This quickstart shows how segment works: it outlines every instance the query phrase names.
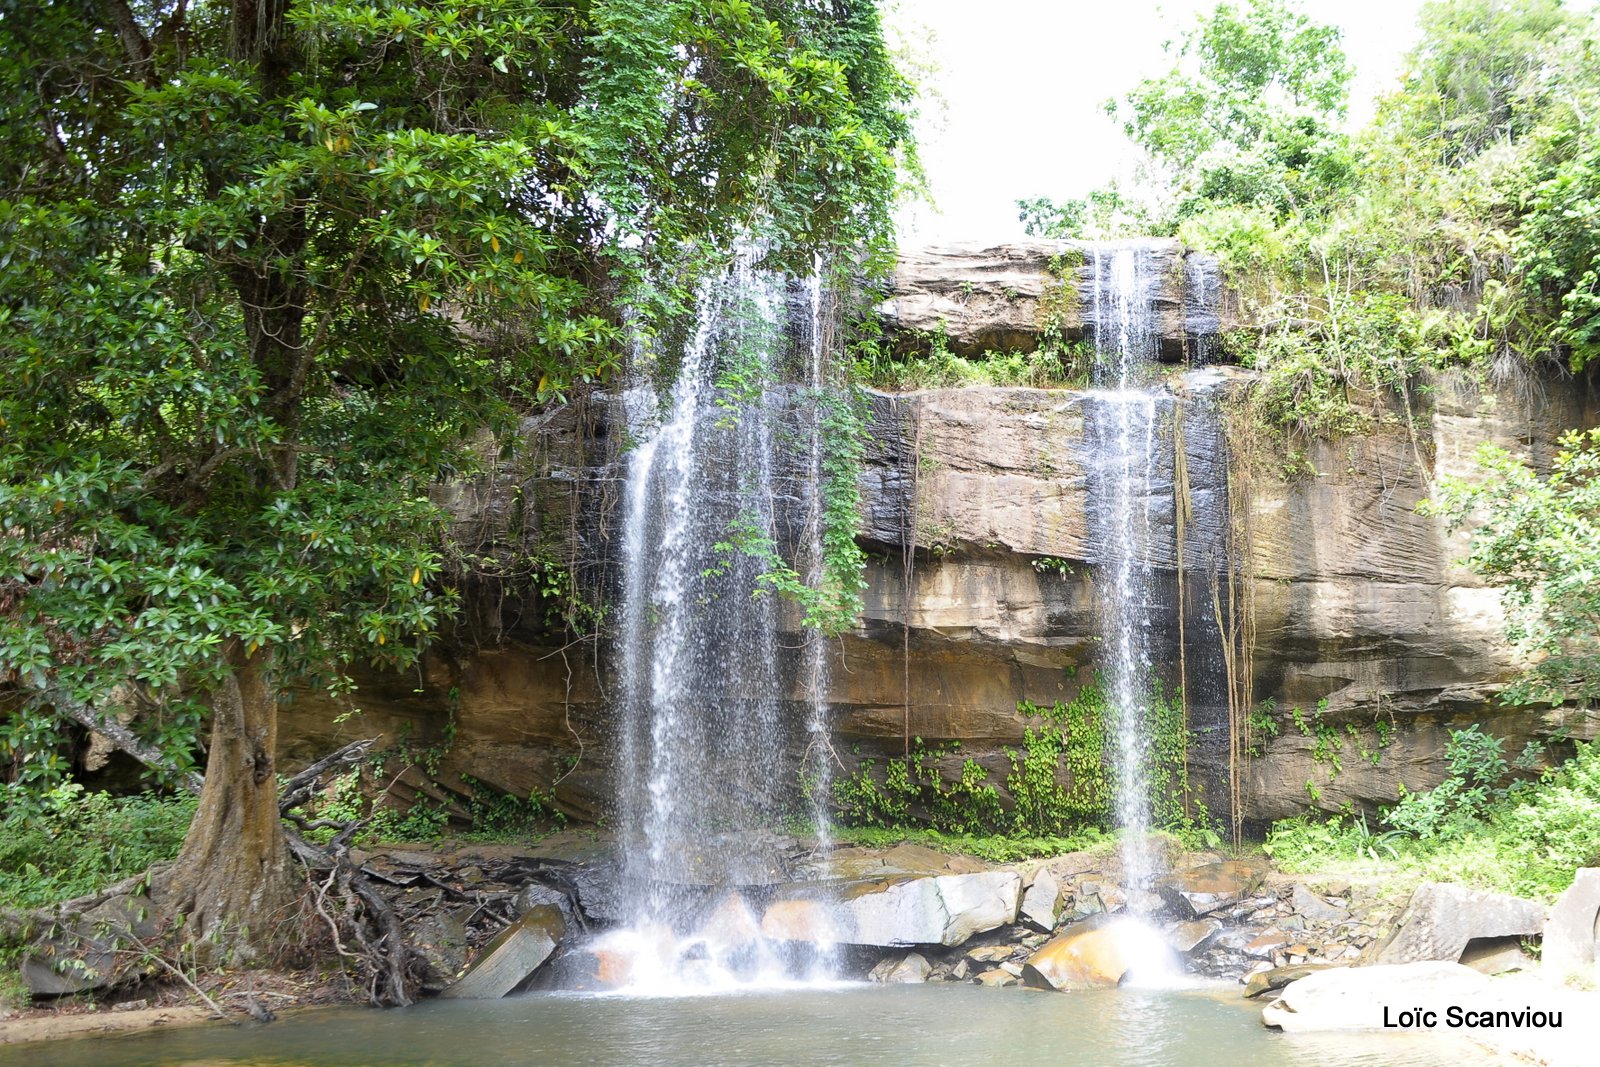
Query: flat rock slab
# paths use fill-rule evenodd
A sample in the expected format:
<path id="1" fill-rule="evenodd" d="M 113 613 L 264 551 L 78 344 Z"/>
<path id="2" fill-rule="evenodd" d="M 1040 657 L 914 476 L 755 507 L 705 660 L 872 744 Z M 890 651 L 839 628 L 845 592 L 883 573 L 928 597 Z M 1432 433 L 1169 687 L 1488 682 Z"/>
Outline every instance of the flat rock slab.
<path id="1" fill-rule="evenodd" d="M 1318 972 L 1329 969 L 1334 965 L 1326 964 L 1301 964 L 1291 966 L 1272 968 L 1252 974 L 1247 980 L 1244 994 L 1246 998 L 1256 998 L 1267 992 L 1280 989 L 1291 983 Z"/>
<path id="2" fill-rule="evenodd" d="M 1291 891 L 1290 903 L 1295 913 L 1309 920 L 1325 923 L 1336 923 L 1349 918 L 1350 913 L 1348 908 L 1332 904 L 1322 897 L 1302 885 L 1296 884 Z"/>
<path id="3" fill-rule="evenodd" d="M 1594 966 L 1600 946 L 1600 868 L 1584 868 L 1577 871 L 1574 882 L 1561 896 L 1551 910 L 1543 932 L 1542 960 L 1546 966 L 1560 972 L 1590 968 Z"/>
<path id="4" fill-rule="evenodd" d="M 1414 963 L 1323 970 L 1284 985 L 1280 998 L 1262 1009 L 1263 1025 L 1289 1032 L 1384 1029 L 1386 1009 L 1392 1022 L 1401 1010 L 1433 1011 L 1442 1021 L 1449 1006 L 1464 1006 L 1486 998 L 1491 980 L 1478 972 L 1452 962 L 1427 961 Z"/>
<path id="5" fill-rule="evenodd" d="M 1047 933 L 1053 931 L 1060 913 L 1061 886 L 1048 868 L 1042 868 L 1035 873 L 1032 881 L 1023 894 L 1020 909 L 1020 918 L 1035 928 Z"/>
<path id="6" fill-rule="evenodd" d="M 1377 964 L 1400 964 L 1424 961 L 1458 961 L 1472 940 L 1540 935 L 1546 923 L 1546 908 L 1540 903 L 1513 896 L 1471 889 L 1450 883 L 1426 882 L 1416 888 L 1396 931 L 1374 956 Z"/>
<path id="7" fill-rule="evenodd" d="M 1268 872 L 1266 867 L 1241 860 L 1226 860 L 1190 868 L 1176 873 L 1158 885 L 1157 890 L 1163 900 L 1180 913 L 1198 919 L 1250 897 L 1263 882 Z"/>
<path id="8" fill-rule="evenodd" d="M 505 996 L 529 977 L 550 957 L 566 930 L 565 920 L 557 907 L 546 905 L 532 909 L 488 943 L 460 979 L 440 993 L 441 998 L 496 999 Z"/>
<path id="9" fill-rule="evenodd" d="M 976 934 L 1015 922 L 1021 894 L 1021 876 L 1013 870 L 999 870 L 928 877 L 896 878 L 880 882 L 861 883 L 847 888 L 838 900 L 794 899 L 776 901 L 767 908 L 761 923 L 762 934 L 774 939 L 903 948 L 919 944 L 960 945 Z"/>
<path id="10" fill-rule="evenodd" d="M 1179 923 L 1167 930 L 1165 935 L 1168 944 L 1177 952 L 1183 954 L 1191 954 L 1201 949 L 1211 942 L 1223 929 L 1223 924 L 1210 918 Z"/>

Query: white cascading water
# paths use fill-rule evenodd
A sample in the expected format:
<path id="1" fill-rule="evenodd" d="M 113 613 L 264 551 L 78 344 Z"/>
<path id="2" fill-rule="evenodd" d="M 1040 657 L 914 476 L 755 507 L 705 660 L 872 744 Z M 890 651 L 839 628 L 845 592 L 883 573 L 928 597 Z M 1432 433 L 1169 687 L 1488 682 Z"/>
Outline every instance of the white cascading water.
<path id="1" fill-rule="evenodd" d="M 1110 727 L 1116 739 L 1114 816 L 1122 834 L 1123 883 L 1130 889 L 1148 892 L 1155 874 L 1148 839 L 1151 823 L 1148 705 L 1150 700 L 1153 570 L 1151 558 L 1158 390 L 1142 385 L 1155 361 L 1158 338 L 1152 303 L 1157 280 L 1148 248 L 1135 243 L 1093 247 L 1094 338 L 1097 352 L 1096 383 L 1092 403 L 1099 408 L 1095 496 L 1097 507 L 1098 582 Z"/>
<path id="2" fill-rule="evenodd" d="M 823 267 L 819 260 L 807 282 L 806 375 L 810 437 L 806 469 L 801 479 L 804 537 L 809 563 L 807 581 L 816 589 L 824 582 L 825 485 L 827 480 L 823 452 L 827 382 L 827 318 L 824 307 Z M 803 680 L 807 705 L 807 738 L 803 764 L 806 768 L 811 817 L 817 838 L 817 852 L 824 858 L 832 856 L 833 846 L 830 809 L 833 757 L 827 698 L 830 678 L 827 641 L 824 634 L 811 629 L 805 633 Z M 820 978 L 830 978 L 837 968 L 836 947 L 827 941 L 818 945 L 813 974 Z"/>
<path id="3" fill-rule="evenodd" d="M 623 962 L 622 988 L 640 994 L 669 994 L 791 982 L 796 974 L 826 978 L 829 954 L 824 948 L 796 960 L 793 947 L 762 937 L 759 918 L 760 889 L 787 879 L 781 821 L 801 797 L 780 696 L 792 689 L 779 648 L 779 607 L 773 594 L 753 595 L 770 563 L 743 547 L 790 540 L 820 568 L 820 401 L 794 406 L 794 391 L 773 387 L 783 370 L 788 306 L 784 279 L 756 270 L 743 256 L 726 275 L 705 282 L 672 387 L 663 401 L 642 370 L 623 403 L 633 449 L 627 463 L 623 511 L 621 616 L 616 650 L 620 665 L 620 763 L 617 829 L 633 921 L 604 938 L 599 948 Z M 808 695 L 807 742 L 826 744 L 826 648 L 808 634 L 798 670 Z M 805 339 L 807 385 L 816 392 L 825 387 L 821 291 L 809 295 L 810 336 Z M 814 788 L 810 803 L 820 811 L 825 799 Z"/>

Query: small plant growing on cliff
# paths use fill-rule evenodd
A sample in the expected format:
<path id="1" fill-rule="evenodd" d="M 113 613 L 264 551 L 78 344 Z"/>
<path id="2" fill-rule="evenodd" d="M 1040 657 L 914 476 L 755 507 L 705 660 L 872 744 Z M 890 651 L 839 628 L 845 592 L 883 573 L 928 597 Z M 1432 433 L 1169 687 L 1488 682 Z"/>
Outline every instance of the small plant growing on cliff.
<path id="1" fill-rule="evenodd" d="M 1041 574 L 1050 574 L 1064 578 L 1072 575 L 1074 571 L 1069 561 L 1058 557 L 1050 556 L 1043 556 L 1031 559 L 1031 565 L 1035 571 Z"/>
<path id="2" fill-rule="evenodd" d="M 1252 710 L 1247 719 L 1247 754 L 1252 758 L 1259 758 L 1265 754 L 1266 745 L 1280 734 L 1280 728 L 1276 716 L 1276 701 L 1269 698 Z"/>

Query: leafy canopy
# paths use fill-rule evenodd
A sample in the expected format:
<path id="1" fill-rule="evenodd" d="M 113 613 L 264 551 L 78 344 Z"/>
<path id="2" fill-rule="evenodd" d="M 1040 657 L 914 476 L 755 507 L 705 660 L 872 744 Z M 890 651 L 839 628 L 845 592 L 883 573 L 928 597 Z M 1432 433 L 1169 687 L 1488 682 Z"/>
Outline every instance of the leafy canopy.
<path id="1" fill-rule="evenodd" d="M 0 725 L 0 749 L 16 782 L 45 784 L 64 770 L 53 742 L 60 712 L 144 709 L 136 727 L 186 761 L 205 688 L 256 655 L 267 658 L 279 686 L 299 678 L 338 682 L 357 660 L 403 667 L 450 614 L 454 596 L 436 582 L 443 512 L 429 498 L 437 480 L 471 471 L 470 431 L 508 426 L 519 411 L 616 372 L 624 349 L 622 302 L 646 334 L 739 236 L 765 236 L 779 264 L 830 251 L 886 258 L 898 164 L 907 156 L 907 85 L 885 55 L 874 3 L 854 0 L 819 7 L 801 0 L 75 0 L 0 5 L 0 677 L 0 698 L 24 710 Z"/>
<path id="2" fill-rule="evenodd" d="M 1600 429 L 1566 434 L 1545 475 L 1499 447 L 1485 445 L 1478 457 L 1487 477 L 1479 483 L 1443 479 L 1436 509 L 1457 526 L 1477 517 L 1484 521 L 1472 531 L 1468 567 L 1506 588 L 1510 635 L 1528 653 L 1533 664 L 1506 693 L 1507 700 L 1593 705 L 1600 696 Z"/>

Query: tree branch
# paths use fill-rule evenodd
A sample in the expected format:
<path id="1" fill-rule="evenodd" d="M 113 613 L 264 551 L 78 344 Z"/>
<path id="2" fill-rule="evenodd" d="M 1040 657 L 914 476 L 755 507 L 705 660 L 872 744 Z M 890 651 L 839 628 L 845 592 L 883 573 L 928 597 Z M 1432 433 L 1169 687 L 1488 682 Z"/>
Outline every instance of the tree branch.
<path id="1" fill-rule="evenodd" d="M 192 771 L 180 774 L 176 763 L 155 747 L 143 741 L 132 730 L 111 718 L 103 717 L 90 707 L 76 700 L 60 689 L 53 688 L 45 691 L 45 696 L 58 711 L 86 728 L 107 738 L 117 747 L 149 767 L 179 775 L 180 784 L 195 795 L 201 791 L 203 780 L 201 775 Z"/>
<path id="2" fill-rule="evenodd" d="M 279 802 L 280 811 L 286 811 L 302 803 L 310 797 L 322 775 L 330 771 L 361 762 L 377 738 L 369 738 L 352 742 L 309 766 L 285 782 L 280 791 Z"/>
<path id="3" fill-rule="evenodd" d="M 123 45 L 133 67 L 142 73 L 152 60 L 151 45 L 140 28 L 126 0 L 98 0 L 104 16 L 110 21 Z"/>

